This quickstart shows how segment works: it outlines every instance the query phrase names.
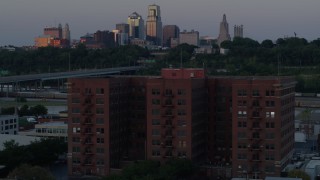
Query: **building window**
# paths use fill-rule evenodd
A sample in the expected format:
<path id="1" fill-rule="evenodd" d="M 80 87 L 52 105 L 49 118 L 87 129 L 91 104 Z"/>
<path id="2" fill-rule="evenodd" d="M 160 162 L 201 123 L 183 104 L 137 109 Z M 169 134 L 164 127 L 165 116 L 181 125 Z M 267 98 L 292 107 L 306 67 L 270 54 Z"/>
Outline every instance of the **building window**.
<path id="1" fill-rule="evenodd" d="M 238 111 L 238 116 L 239 118 L 243 118 L 247 117 L 247 112 L 245 111 Z"/>
<path id="2" fill-rule="evenodd" d="M 72 108 L 72 113 L 75 114 L 79 114 L 80 112 L 80 108 Z"/>
<path id="3" fill-rule="evenodd" d="M 267 150 L 274 150 L 275 149 L 275 145 L 273 144 L 266 144 L 265 147 Z"/>
<path id="4" fill-rule="evenodd" d="M 239 143 L 238 145 L 238 149 L 247 149 L 247 145 L 243 143 Z"/>
<path id="5" fill-rule="evenodd" d="M 273 122 L 266 122 L 266 128 L 275 128 L 275 123 Z"/>
<path id="6" fill-rule="evenodd" d="M 255 139 L 259 139 L 260 137 L 260 136 L 259 132 L 253 132 L 252 134 L 252 138 Z"/>
<path id="7" fill-rule="evenodd" d="M 275 112 L 266 112 L 266 118 L 275 118 Z"/>
<path id="8" fill-rule="evenodd" d="M 243 128 L 247 127 L 247 122 L 243 121 L 244 122 L 239 121 L 241 122 L 238 122 L 238 127 L 243 127 Z"/>
<path id="9" fill-rule="evenodd" d="M 274 153 L 269 153 L 269 152 L 265 154 L 265 160 L 274 160 L 275 158 L 274 157 Z"/>
<path id="10" fill-rule="evenodd" d="M 244 153 L 239 153 L 237 158 L 240 160 L 246 160 L 247 159 L 247 155 Z"/>
<path id="11" fill-rule="evenodd" d="M 159 150 L 155 149 L 157 150 L 152 150 L 152 156 L 160 156 L 160 150 Z"/>
<path id="12" fill-rule="evenodd" d="M 104 165 L 104 159 L 97 159 L 96 163 L 99 167 L 100 166 Z"/>
<path id="13" fill-rule="evenodd" d="M 186 90 L 184 89 L 178 89 L 177 92 L 178 95 L 186 95 Z"/>
<path id="14" fill-rule="evenodd" d="M 104 154 L 104 148 L 97 148 L 96 151 L 98 154 Z"/>
<path id="15" fill-rule="evenodd" d="M 272 166 L 266 166 L 265 171 L 268 173 L 274 173 L 275 172 L 275 168 L 274 165 Z"/>
<path id="16" fill-rule="evenodd" d="M 96 118 L 96 124 L 104 124 L 104 118 Z"/>
<path id="17" fill-rule="evenodd" d="M 96 131 L 97 134 L 104 134 L 104 128 L 97 128 Z"/>
<path id="18" fill-rule="evenodd" d="M 256 90 L 256 89 L 252 91 L 252 96 L 260 96 L 259 90 Z"/>
<path id="19" fill-rule="evenodd" d="M 160 120 L 158 119 L 152 119 L 152 125 L 160 125 Z"/>
<path id="20" fill-rule="evenodd" d="M 252 117 L 256 117 L 256 118 L 260 117 L 260 112 L 258 111 L 253 111 L 252 113 Z"/>
<path id="21" fill-rule="evenodd" d="M 96 104 L 101 105 L 105 104 L 104 103 L 104 99 L 100 98 L 97 98 L 96 100 Z"/>
<path id="22" fill-rule="evenodd" d="M 178 120 L 178 125 L 179 127 L 183 127 L 186 126 L 186 121 L 184 120 Z"/>
<path id="23" fill-rule="evenodd" d="M 99 138 L 98 136 L 97 141 L 97 143 L 100 144 L 104 144 L 104 138 Z"/>
<path id="24" fill-rule="evenodd" d="M 152 145 L 160 145 L 160 140 L 152 140 Z"/>
<path id="25" fill-rule="evenodd" d="M 177 104 L 180 105 L 186 105 L 186 100 L 184 99 L 178 99 Z"/>
<path id="26" fill-rule="evenodd" d="M 246 138 L 246 133 L 244 132 L 238 132 L 238 138 L 241 139 Z"/>
<path id="27" fill-rule="evenodd" d="M 237 91 L 237 95 L 240 96 L 247 96 L 247 91 L 244 89 L 240 89 Z"/>
<path id="28" fill-rule="evenodd" d="M 159 115 L 160 113 L 160 109 L 152 109 L 152 115 Z"/>
<path id="29" fill-rule="evenodd" d="M 96 114 L 104 114 L 104 109 L 102 108 L 97 108 L 96 110 Z"/>
<path id="30" fill-rule="evenodd" d="M 186 131 L 184 130 L 178 130 L 177 132 L 177 136 L 180 137 L 185 137 L 186 135 Z"/>
<path id="31" fill-rule="evenodd" d="M 73 133 L 80 133 L 81 131 L 80 127 L 73 127 Z"/>
<path id="32" fill-rule="evenodd" d="M 72 142 L 79 143 L 80 141 L 80 137 L 73 137 L 72 140 Z"/>
<path id="33" fill-rule="evenodd" d="M 182 116 L 180 115 L 186 115 L 186 111 L 183 109 L 178 109 L 177 111 L 178 115 Z"/>
<path id="34" fill-rule="evenodd" d="M 152 129 L 152 135 L 155 136 L 159 136 L 160 134 L 160 133 L 159 129 Z"/>
<path id="35" fill-rule="evenodd" d="M 72 152 L 75 153 L 79 153 L 80 151 L 80 147 L 72 147 Z"/>
<path id="36" fill-rule="evenodd" d="M 237 103 L 239 104 L 236 104 L 240 107 L 246 107 L 247 105 L 247 101 L 243 100 L 239 100 Z"/>
<path id="37" fill-rule="evenodd" d="M 166 89 L 165 91 L 165 95 L 172 95 L 173 94 L 171 89 Z"/>
<path id="38" fill-rule="evenodd" d="M 81 162 L 79 157 L 73 157 L 72 159 L 72 163 L 75 164 L 80 164 Z"/>
<path id="39" fill-rule="evenodd" d="M 72 103 L 75 104 L 76 104 L 80 103 L 80 99 L 78 98 L 73 97 L 72 99 Z"/>
<path id="40" fill-rule="evenodd" d="M 266 139 L 274 139 L 275 136 L 274 133 L 266 133 Z"/>
<path id="41" fill-rule="evenodd" d="M 160 89 L 152 89 L 152 95 L 160 95 Z"/>
<path id="42" fill-rule="evenodd" d="M 275 96 L 275 91 L 273 90 L 267 90 L 266 92 L 266 96 Z"/>
<path id="43" fill-rule="evenodd" d="M 72 119 L 72 123 L 80 123 L 80 118 L 78 117 L 73 117 Z"/>
<path id="44" fill-rule="evenodd" d="M 183 148 L 187 147 L 186 146 L 186 141 L 182 140 L 179 140 L 178 143 L 178 147 Z"/>
<path id="45" fill-rule="evenodd" d="M 102 88 L 97 88 L 96 90 L 96 94 L 104 94 L 104 89 Z"/>
<path id="46" fill-rule="evenodd" d="M 152 105 L 160 105 L 160 99 L 152 99 Z"/>

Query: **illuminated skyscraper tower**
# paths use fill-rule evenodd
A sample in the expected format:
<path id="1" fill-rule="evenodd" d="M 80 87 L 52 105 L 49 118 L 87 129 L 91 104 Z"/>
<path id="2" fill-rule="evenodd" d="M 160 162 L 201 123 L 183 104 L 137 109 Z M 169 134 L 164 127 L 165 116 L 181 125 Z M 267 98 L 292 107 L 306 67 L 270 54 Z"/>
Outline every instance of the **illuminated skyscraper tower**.
<path id="1" fill-rule="evenodd" d="M 149 5 L 148 10 L 148 15 L 146 25 L 146 36 L 148 41 L 154 42 L 155 45 L 162 45 L 162 23 L 161 19 L 160 6 L 153 4 L 154 5 Z"/>
<path id="2" fill-rule="evenodd" d="M 229 35 L 229 30 L 228 23 L 226 19 L 226 15 L 224 13 L 223 18 L 223 19 L 221 23 L 220 24 L 220 31 L 219 36 L 217 40 L 218 45 L 220 46 L 220 45 L 223 41 L 230 40 L 231 40 L 230 33 Z"/>
<path id="3" fill-rule="evenodd" d="M 134 38 L 145 39 L 144 28 L 144 21 L 140 15 L 136 12 L 134 12 L 128 17 L 129 31 L 129 36 L 130 38 Z"/>
<path id="4" fill-rule="evenodd" d="M 68 23 L 66 23 L 64 28 L 63 29 L 62 35 L 62 39 L 66 39 L 66 40 L 70 41 L 70 31 Z"/>

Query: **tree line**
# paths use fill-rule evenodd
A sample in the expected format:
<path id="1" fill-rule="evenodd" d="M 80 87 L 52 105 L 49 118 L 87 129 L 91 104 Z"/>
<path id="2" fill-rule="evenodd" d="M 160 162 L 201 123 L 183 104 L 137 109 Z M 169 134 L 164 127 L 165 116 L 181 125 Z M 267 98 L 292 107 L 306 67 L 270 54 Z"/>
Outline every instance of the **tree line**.
<path id="1" fill-rule="evenodd" d="M 218 45 L 212 45 L 216 53 L 210 54 L 194 54 L 196 46 L 182 44 L 169 50 L 166 55 L 158 57 L 152 56 L 148 49 L 137 46 L 122 46 L 114 48 L 96 49 L 88 49 L 82 44 L 73 49 L 63 49 L 51 47 L 40 48 L 36 50 L 29 51 L 19 50 L 12 52 L 4 50 L 0 51 L 0 66 L 2 71 L 8 71 L 10 75 L 32 74 L 37 73 L 60 72 L 62 71 L 99 68 L 105 68 L 137 65 L 139 59 L 156 59 L 155 63 L 146 65 L 148 68 L 137 73 L 141 75 L 160 75 L 161 69 L 171 67 L 175 68 L 179 67 L 192 68 L 206 68 L 208 75 L 225 75 L 248 76 L 283 76 L 287 75 L 296 77 L 297 83 L 297 91 L 302 92 L 319 92 L 320 90 L 320 53 L 320 38 L 309 42 L 306 39 L 297 37 L 284 38 L 280 38 L 274 41 L 267 39 L 260 43 L 252 39 L 236 37 L 231 41 L 226 41 L 222 42 L 221 47 L 229 50 L 227 54 L 220 54 Z"/>

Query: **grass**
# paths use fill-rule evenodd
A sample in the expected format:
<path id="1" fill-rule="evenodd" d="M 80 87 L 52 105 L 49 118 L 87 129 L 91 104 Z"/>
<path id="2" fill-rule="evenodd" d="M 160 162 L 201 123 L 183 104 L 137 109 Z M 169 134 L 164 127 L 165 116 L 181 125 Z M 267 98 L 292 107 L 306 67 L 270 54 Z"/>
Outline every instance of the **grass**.
<path id="1" fill-rule="evenodd" d="M 32 106 L 40 105 L 47 106 L 65 106 L 67 105 L 66 101 L 57 101 L 43 100 L 39 100 L 41 99 L 34 101 L 20 102 L 16 103 L 18 102 L 12 101 L 0 100 L 0 107 L 4 107 L 5 108 L 9 107 L 20 106 L 18 107 L 25 105 L 25 104 L 29 106 L 29 107 Z"/>

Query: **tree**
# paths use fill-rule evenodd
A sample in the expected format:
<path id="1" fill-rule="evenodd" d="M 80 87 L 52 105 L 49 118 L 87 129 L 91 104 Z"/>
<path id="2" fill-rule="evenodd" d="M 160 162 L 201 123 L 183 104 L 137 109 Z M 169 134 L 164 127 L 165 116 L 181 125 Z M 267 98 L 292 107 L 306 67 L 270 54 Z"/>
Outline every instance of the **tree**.
<path id="1" fill-rule="evenodd" d="M 305 172 L 300 170 L 294 169 L 296 170 L 289 171 L 288 176 L 288 177 L 295 178 L 302 178 L 304 180 L 310 180 L 310 176 Z"/>
<path id="2" fill-rule="evenodd" d="M 47 170 L 41 167 L 37 166 L 33 166 L 26 164 L 22 164 L 22 165 L 16 168 L 11 172 L 9 173 L 8 178 L 22 179 L 27 180 L 42 180 L 44 179 L 49 180 L 53 180 L 55 179 L 53 175 Z"/>
<path id="3" fill-rule="evenodd" d="M 267 39 L 267 40 L 262 41 L 261 46 L 265 48 L 273 48 L 274 46 L 273 42 L 271 40 Z"/>
<path id="4" fill-rule="evenodd" d="M 47 114 L 48 110 L 45 106 L 41 105 L 37 105 L 35 106 L 30 108 L 30 114 L 38 116 L 39 115 L 43 115 Z"/>

